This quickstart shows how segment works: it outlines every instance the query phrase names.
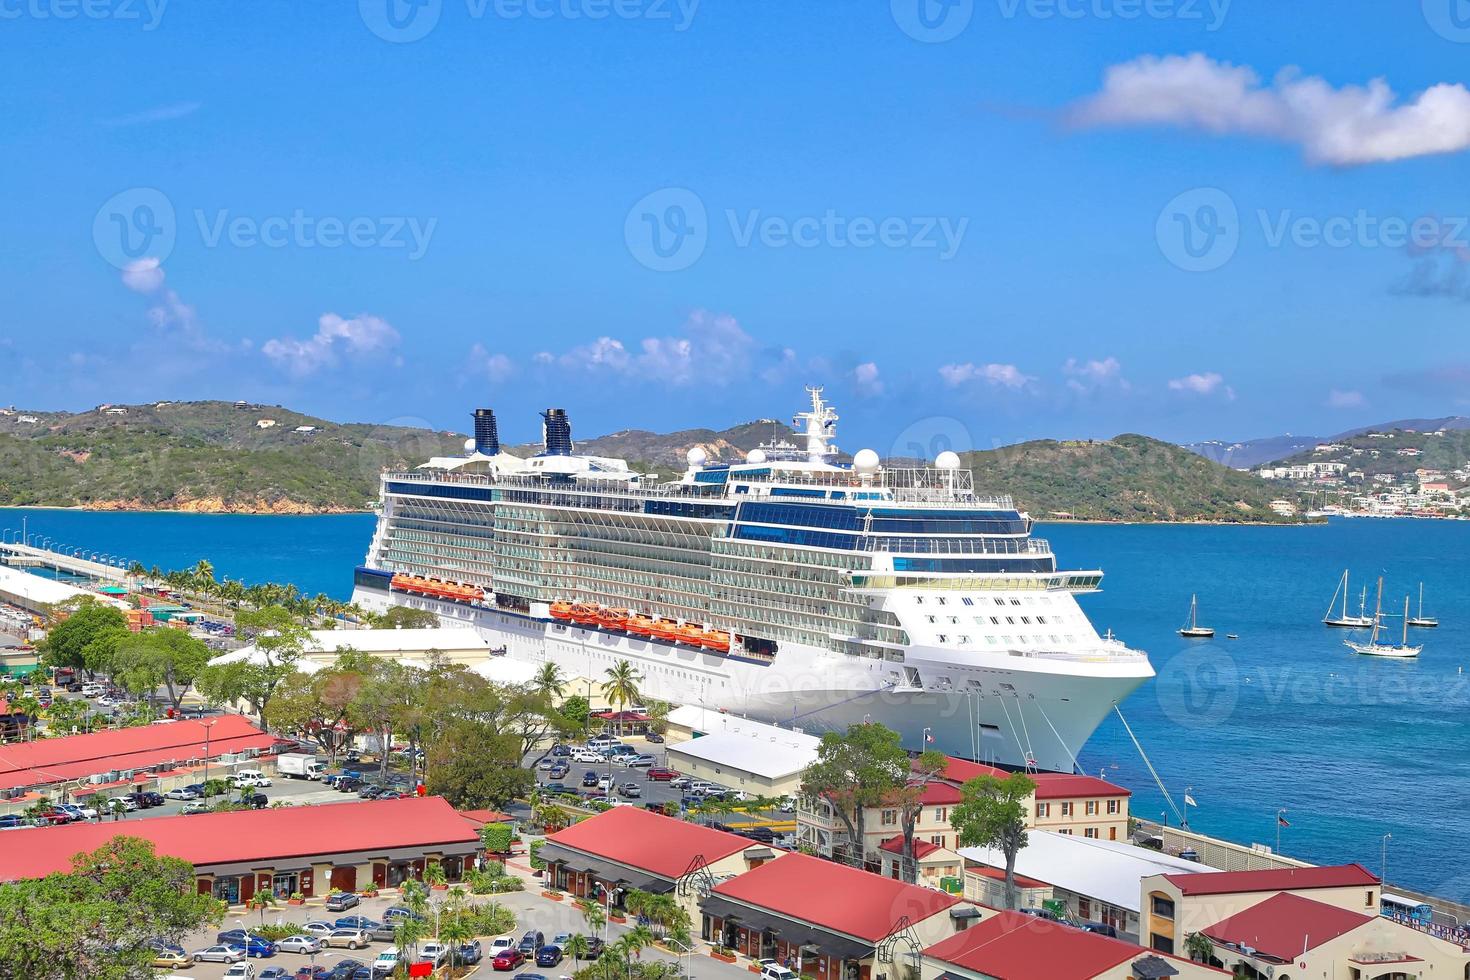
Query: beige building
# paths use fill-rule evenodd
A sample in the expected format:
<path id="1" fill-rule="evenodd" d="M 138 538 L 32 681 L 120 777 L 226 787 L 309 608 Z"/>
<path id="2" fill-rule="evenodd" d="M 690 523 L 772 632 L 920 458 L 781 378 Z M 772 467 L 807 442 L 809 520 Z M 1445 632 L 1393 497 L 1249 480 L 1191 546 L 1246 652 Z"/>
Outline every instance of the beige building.
<path id="1" fill-rule="evenodd" d="M 1381 886 L 1378 878 L 1359 864 L 1341 866 L 1289 868 L 1254 871 L 1226 871 L 1183 875 L 1165 872 L 1141 879 L 1142 937 L 1145 944 L 1168 953 L 1182 948 L 1186 936 L 1256 906 L 1269 897 L 1283 893 L 1311 899 L 1317 903 L 1360 914 L 1377 916 L 1380 906 Z"/>

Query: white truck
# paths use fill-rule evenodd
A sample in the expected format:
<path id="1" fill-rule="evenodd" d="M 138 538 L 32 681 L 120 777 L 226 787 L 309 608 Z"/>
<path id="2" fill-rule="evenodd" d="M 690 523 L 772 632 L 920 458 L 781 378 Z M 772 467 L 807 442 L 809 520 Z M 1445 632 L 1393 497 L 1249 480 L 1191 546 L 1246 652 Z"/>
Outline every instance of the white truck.
<path id="1" fill-rule="evenodd" d="M 320 779 L 326 769 L 325 765 L 314 756 L 301 753 L 290 753 L 280 755 L 277 759 L 277 771 L 282 776 L 298 779 Z"/>

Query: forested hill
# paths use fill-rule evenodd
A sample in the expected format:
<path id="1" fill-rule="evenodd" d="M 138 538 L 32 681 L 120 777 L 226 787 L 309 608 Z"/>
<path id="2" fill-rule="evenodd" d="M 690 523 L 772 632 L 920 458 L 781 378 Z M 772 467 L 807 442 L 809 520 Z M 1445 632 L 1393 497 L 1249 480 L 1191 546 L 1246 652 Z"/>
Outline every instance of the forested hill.
<path id="1" fill-rule="evenodd" d="M 404 427 L 333 423 L 276 406 L 215 401 L 106 406 L 79 413 L 29 411 L 21 408 L 0 409 L 0 505 L 79 506 L 101 509 L 173 509 L 212 512 L 311 513 L 366 509 L 376 497 L 378 475 L 382 466 L 416 465 L 431 456 L 461 450 L 465 436 Z"/>
<path id="2" fill-rule="evenodd" d="M 1033 441 L 993 450 L 961 454 L 964 463 L 972 469 L 978 494 L 1009 494 L 1035 518 L 1125 521 L 1180 521 L 1279 522 L 1287 520 L 1272 511 L 1268 504 L 1282 495 L 1282 490 L 1253 475 L 1228 468 L 1181 447 L 1139 435 L 1128 434 L 1101 441 Z"/>

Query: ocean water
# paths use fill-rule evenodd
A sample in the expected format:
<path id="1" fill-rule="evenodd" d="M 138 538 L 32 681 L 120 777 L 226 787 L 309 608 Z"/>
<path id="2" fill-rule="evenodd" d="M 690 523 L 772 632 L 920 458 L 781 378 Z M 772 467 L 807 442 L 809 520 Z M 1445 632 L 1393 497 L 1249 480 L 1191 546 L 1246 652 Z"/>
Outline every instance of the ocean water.
<path id="1" fill-rule="evenodd" d="M 1068 569 L 1104 569 L 1103 592 L 1080 599 L 1095 625 L 1148 652 L 1159 675 L 1120 706 L 1179 808 L 1186 789 L 1199 805 L 1187 811 L 1192 828 L 1242 842 L 1276 845 L 1276 811 L 1287 810 L 1282 851 L 1313 862 L 1359 861 L 1378 872 L 1386 833 L 1389 881 L 1459 900 L 1470 900 L 1470 875 L 1459 869 L 1470 829 L 1470 522 L 1360 519 L 1309 527 L 1047 525 L 1040 529 Z M 375 519 L 370 515 L 272 517 L 0 510 L 0 528 L 27 529 L 68 544 L 172 569 L 208 558 L 222 577 L 293 582 L 305 593 L 348 597 L 353 567 L 363 559 Z M 1404 595 L 1426 583 L 1426 612 L 1440 616 L 1440 629 L 1410 631 L 1426 648 L 1418 662 L 1393 662 L 1355 656 L 1341 644 L 1349 631 L 1327 629 L 1320 621 L 1343 568 L 1351 568 L 1353 592 L 1385 576 L 1385 607 L 1401 610 Z M 1114 717 L 1100 728 L 1079 758 L 1084 769 L 1132 788 L 1135 815 L 1177 822 L 1121 724 Z M 1199 594 L 1200 621 L 1218 630 L 1214 641 L 1185 641 L 1173 632 L 1185 621 L 1191 593 Z"/>

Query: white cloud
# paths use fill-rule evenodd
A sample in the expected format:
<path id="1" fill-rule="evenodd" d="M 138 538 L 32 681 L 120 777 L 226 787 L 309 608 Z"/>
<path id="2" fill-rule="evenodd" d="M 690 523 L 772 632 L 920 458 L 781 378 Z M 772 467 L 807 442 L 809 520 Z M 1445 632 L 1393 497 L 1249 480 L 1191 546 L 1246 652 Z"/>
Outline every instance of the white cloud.
<path id="1" fill-rule="evenodd" d="M 645 337 L 632 348 L 619 339 L 606 335 L 560 354 L 541 352 L 532 359 L 539 364 L 555 364 L 567 370 L 620 374 L 631 373 L 650 382 L 676 386 L 695 384 L 724 385 L 737 382 L 749 374 L 757 345 L 732 316 L 699 310 L 693 313 L 685 323 L 682 336 Z"/>
<path id="2" fill-rule="evenodd" d="M 271 339 L 261 348 L 263 353 L 294 376 L 305 376 L 337 363 L 340 354 L 365 355 L 385 351 L 397 345 L 400 338 L 398 332 L 385 320 L 366 313 L 347 320 L 334 313 L 326 313 L 319 318 L 317 332 L 308 339 L 285 338 Z"/>
<path id="3" fill-rule="evenodd" d="M 1360 391 L 1354 390 L 1345 390 L 1331 389 L 1327 401 L 1329 407 L 1340 409 L 1352 409 L 1366 406 L 1366 399 Z"/>
<path id="4" fill-rule="evenodd" d="M 858 394 L 863 397 L 875 397 L 884 393 L 884 384 L 879 375 L 879 369 L 874 362 L 866 362 L 857 366 L 852 373 L 853 380 Z"/>
<path id="5" fill-rule="evenodd" d="M 202 103 L 197 101 L 189 101 L 160 106 L 134 113 L 99 120 L 101 125 L 111 128 L 120 128 L 172 120 L 182 118 L 192 114 L 202 107 Z"/>
<path id="6" fill-rule="evenodd" d="M 141 293 L 151 293 L 158 289 L 166 278 L 159 259 L 150 257 L 136 260 L 128 264 L 122 271 L 122 281 L 128 288 Z"/>
<path id="7" fill-rule="evenodd" d="M 1062 367 L 1063 373 L 1068 376 L 1067 386 L 1074 391 L 1081 393 L 1088 393 L 1104 387 L 1116 387 L 1123 390 L 1130 389 L 1129 383 L 1121 374 L 1121 364 L 1113 355 L 1104 359 L 1081 361 L 1075 358 L 1069 358 Z"/>
<path id="8" fill-rule="evenodd" d="M 468 360 L 471 373 L 486 377 L 492 382 L 497 383 L 505 380 L 515 372 L 514 364 L 508 356 L 502 353 L 490 353 L 481 343 L 475 343 L 470 350 Z"/>
<path id="9" fill-rule="evenodd" d="M 1309 162 L 1347 166 L 1463 151 L 1470 146 L 1470 91 L 1462 84 L 1437 83 L 1402 104 L 1383 79 L 1336 88 L 1320 77 L 1302 75 L 1298 68 L 1285 68 L 1267 85 L 1252 68 L 1216 61 L 1199 52 L 1186 56 L 1146 56 L 1106 69 L 1102 91 L 1076 104 L 1069 115 L 1075 124 L 1089 126 L 1169 125 L 1222 135 L 1239 134 L 1268 138 L 1300 146 Z"/>
<path id="10" fill-rule="evenodd" d="M 1224 384 L 1223 376 L 1215 372 L 1201 372 L 1168 381 L 1168 387 L 1171 391 L 1204 396 L 1220 393 L 1232 401 L 1235 396 L 1234 389 Z"/>
<path id="11" fill-rule="evenodd" d="M 1012 389 L 1022 389 L 1037 379 L 1021 372 L 1015 365 L 994 363 L 977 365 L 970 362 L 960 364 L 950 364 L 939 367 L 939 375 L 949 387 L 957 387 L 975 382 L 982 382 L 991 386 Z"/>

